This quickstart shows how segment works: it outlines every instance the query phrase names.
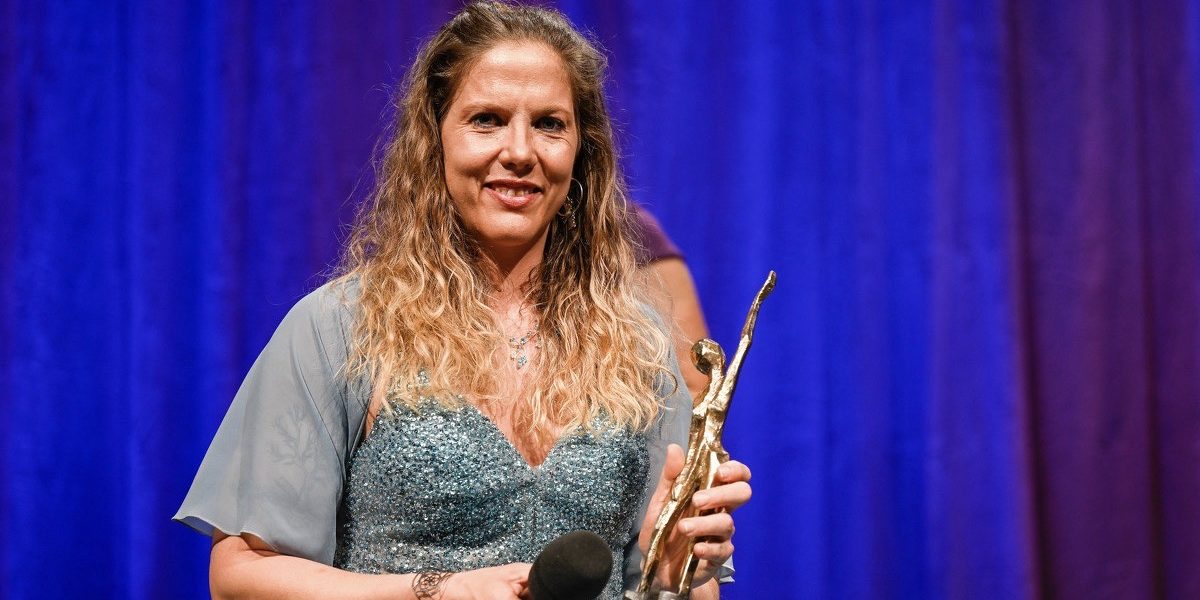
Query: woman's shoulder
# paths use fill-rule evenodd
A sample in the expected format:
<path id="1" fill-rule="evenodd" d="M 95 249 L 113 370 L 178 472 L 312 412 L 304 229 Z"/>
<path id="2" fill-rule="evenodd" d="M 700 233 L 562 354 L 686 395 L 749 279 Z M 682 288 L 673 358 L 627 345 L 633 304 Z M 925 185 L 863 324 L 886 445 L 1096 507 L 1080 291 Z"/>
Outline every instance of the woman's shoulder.
<path id="1" fill-rule="evenodd" d="M 322 364 L 336 371 L 341 369 L 347 358 L 352 337 L 358 298 L 358 281 L 339 277 L 324 284 L 300 298 L 289 310 L 275 330 L 263 354 L 269 356 L 291 357 L 284 363 Z"/>
<path id="2" fill-rule="evenodd" d="M 292 307 L 284 318 L 283 325 L 296 326 L 313 326 L 319 329 L 337 328 L 347 331 L 352 324 L 357 310 L 359 294 L 359 285 L 357 277 L 346 276 L 332 279 L 299 299 Z"/>

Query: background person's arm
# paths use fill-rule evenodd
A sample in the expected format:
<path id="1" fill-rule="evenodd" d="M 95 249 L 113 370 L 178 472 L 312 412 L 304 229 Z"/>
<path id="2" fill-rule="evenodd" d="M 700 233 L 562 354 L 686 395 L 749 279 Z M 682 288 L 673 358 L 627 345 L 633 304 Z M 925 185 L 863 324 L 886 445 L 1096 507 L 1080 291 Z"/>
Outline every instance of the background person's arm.
<path id="1" fill-rule="evenodd" d="M 694 401 L 708 383 L 708 378 L 694 368 L 690 356 L 691 346 L 695 341 L 708 336 L 708 331 L 692 276 L 684 260 L 677 257 L 669 257 L 649 263 L 642 268 L 648 271 L 649 286 L 659 298 L 655 299 L 659 309 L 673 320 L 674 344 L 682 375 Z"/>

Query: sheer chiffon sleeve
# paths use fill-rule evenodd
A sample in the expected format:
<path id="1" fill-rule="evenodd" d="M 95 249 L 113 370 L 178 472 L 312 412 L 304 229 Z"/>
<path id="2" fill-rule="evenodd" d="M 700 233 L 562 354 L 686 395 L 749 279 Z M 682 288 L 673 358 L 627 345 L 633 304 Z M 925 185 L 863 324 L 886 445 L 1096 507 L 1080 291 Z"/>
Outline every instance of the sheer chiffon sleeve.
<path id="1" fill-rule="evenodd" d="M 233 535 L 248 533 L 259 537 L 278 552 L 328 564 L 332 562 L 336 541 L 337 512 L 350 451 L 361 436 L 366 396 L 360 386 L 348 382 L 344 374 L 351 317 L 346 286 L 325 285 L 304 298 L 291 309 L 249 371 L 211 443 L 189 491 L 174 519 L 208 536 L 216 530 Z"/>

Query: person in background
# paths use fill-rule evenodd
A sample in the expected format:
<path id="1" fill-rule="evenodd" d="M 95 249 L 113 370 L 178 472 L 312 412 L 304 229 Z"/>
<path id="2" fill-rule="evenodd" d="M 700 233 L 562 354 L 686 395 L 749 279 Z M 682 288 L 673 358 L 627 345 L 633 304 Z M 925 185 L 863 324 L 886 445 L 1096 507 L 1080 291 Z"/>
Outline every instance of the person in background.
<path id="1" fill-rule="evenodd" d="M 692 276 L 680 250 L 667 235 L 655 217 L 640 204 L 634 204 L 636 216 L 632 233 L 637 250 L 638 266 L 647 274 L 647 284 L 651 291 L 654 304 L 661 314 L 670 316 L 673 323 L 673 339 L 681 371 L 694 401 L 698 401 L 698 397 L 707 383 L 707 377 L 699 372 L 690 361 L 691 346 L 698 340 L 708 336 L 708 330 Z"/>

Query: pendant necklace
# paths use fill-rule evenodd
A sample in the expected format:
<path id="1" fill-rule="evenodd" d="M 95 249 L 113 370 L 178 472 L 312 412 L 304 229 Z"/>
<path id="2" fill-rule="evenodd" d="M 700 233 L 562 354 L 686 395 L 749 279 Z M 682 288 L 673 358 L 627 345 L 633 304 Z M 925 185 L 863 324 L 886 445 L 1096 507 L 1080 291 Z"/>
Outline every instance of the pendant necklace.
<path id="1" fill-rule="evenodd" d="M 527 344 L 533 340 L 535 349 L 540 349 L 540 343 L 535 338 L 537 333 L 535 324 L 534 329 L 527 330 L 520 338 L 512 337 L 508 338 L 508 343 L 511 349 L 510 354 L 510 359 L 515 363 L 516 369 L 520 370 L 523 367 L 529 362 L 528 354 L 526 348 Z"/>

